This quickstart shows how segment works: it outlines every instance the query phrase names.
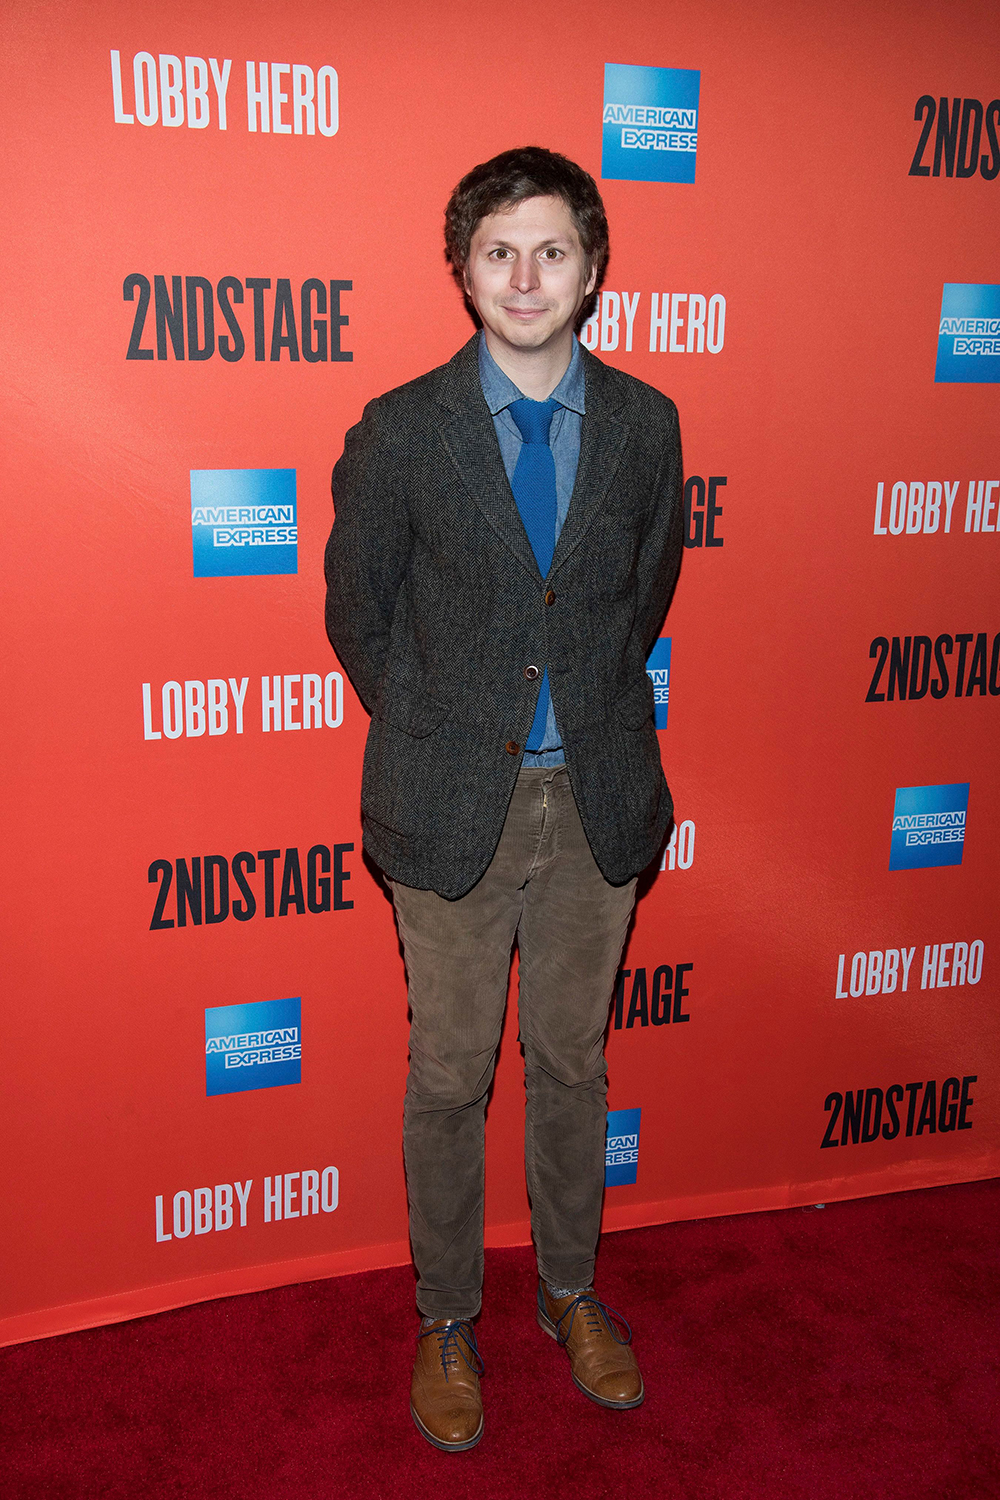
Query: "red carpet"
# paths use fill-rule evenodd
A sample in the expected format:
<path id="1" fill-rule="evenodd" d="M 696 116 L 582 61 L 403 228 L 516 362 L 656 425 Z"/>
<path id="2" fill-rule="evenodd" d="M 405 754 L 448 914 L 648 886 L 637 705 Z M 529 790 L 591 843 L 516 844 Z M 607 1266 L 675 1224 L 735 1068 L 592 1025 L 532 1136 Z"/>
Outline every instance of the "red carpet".
<path id="1" fill-rule="evenodd" d="M 457 1457 L 436 1453 L 413 1429 L 406 1398 L 412 1337 L 412 1275 L 403 1269 L 317 1282 L 209 1304 L 0 1351 L 0 1407 L 5 1436 L 0 1485 L 3 1500 L 144 1500 L 318 1500 L 325 1496 L 393 1500 L 425 1495 L 457 1500 L 544 1496 L 784 1500 L 996 1500 L 1000 1492 L 998 1341 L 1000 1179 L 806 1209 L 701 1221 L 610 1235 L 601 1243 L 600 1294 L 632 1320 L 648 1393 L 644 1407 L 626 1414 L 601 1410 L 571 1387 L 564 1355 L 535 1325 L 532 1257 L 526 1249 L 488 1252 L 486 1308 L 478 1331 L 485 1360 L 486 1435 L 477 1449 Z"/>

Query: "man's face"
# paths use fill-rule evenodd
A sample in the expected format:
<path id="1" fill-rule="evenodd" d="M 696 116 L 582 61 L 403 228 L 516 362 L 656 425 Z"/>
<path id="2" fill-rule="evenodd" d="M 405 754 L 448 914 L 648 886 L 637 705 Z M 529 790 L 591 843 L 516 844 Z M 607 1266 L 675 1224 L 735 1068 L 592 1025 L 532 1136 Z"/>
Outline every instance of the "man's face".
<path id="1" fill-rule="evenodd" d="M 580 239 L 568 207 L 561 198 L 545 196 L 526 199 L 509 210 L 482 218 L 473 235 L 465 277 L 466 291 L 490 335 L 511 348 L 521 351 L 542 349 L 569 337 L 583 302 L 595 288 L 596 272 L 589 272 Z"/>

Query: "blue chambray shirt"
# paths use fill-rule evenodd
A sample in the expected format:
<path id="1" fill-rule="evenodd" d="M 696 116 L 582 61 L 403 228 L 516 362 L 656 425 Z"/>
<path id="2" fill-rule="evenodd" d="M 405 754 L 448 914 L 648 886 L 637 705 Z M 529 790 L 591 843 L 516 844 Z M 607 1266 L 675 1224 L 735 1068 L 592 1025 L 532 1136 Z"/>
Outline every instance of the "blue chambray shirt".
<path id="1" fill-rule="evenodd" d="M 557 505 L 555 537 L 557 541 L 568 512 L 579 460 L 582 419 L 585 413 L 585 375 L 579 343 L 574 336 L 572 354 L 567 370 L 550 397 L 562 407 L 552 417 L 550 440 L 555 466 Z M 520 432 L 507 407 L 524 395 L 501 369 L 490 354 L 484 334 L 480 332 L 479 369 L 483 394 L 492 416 L 508 480 L 512 479 L 522 444 Z M 543 742 L 538 752 L 524 754 L 522 765 L 547 767 L 564 764 L 565 757 L 556 721 L 554 701 L 551 695 Z"/>

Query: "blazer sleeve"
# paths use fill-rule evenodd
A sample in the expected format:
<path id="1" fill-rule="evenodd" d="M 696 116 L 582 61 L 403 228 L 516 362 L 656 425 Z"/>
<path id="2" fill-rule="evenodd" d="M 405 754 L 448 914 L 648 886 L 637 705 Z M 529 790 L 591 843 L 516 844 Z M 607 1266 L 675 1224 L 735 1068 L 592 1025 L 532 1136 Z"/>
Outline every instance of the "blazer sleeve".
<path id="1" fill-rule="evenodd" d="M 385 432 L 379 400 L 367 404 L 360 423 L 348 431 L 343 454 L 333 470 L 332 484 L 335 518 L 325 553 L 327 635 L 367 711 L 372 713 L 388 657 L 391 627 L 399 590 L 404 578 L 413 540 L 404 505 L 399 497 L 392 449 Z"/>
<path id="2" fill-rule="evenodd" d="M 638 605 L 635 628 L 647 657 L 655 641 L 667 610 L 679 570 L 683 549 L 683 469 L 678 414 L 674 404 L 668 401 L 663 439 L 663 450 L 655 485 L 655 497 L 641 541 L 638 563 Z"/>

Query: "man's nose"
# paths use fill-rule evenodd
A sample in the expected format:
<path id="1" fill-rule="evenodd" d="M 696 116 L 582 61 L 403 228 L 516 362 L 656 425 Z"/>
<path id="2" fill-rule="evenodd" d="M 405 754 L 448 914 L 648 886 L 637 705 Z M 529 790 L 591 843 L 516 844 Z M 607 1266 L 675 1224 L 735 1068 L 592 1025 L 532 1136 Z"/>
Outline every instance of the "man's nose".
<path id="1" fill-rule="evenodd" d="M 519 256 L 516 260 L 512 269 L 511 282 L 512 287 L 522 293 L 537 290 L 540 284 L 539 271 L 533 257 L 529 256 Z"/>

